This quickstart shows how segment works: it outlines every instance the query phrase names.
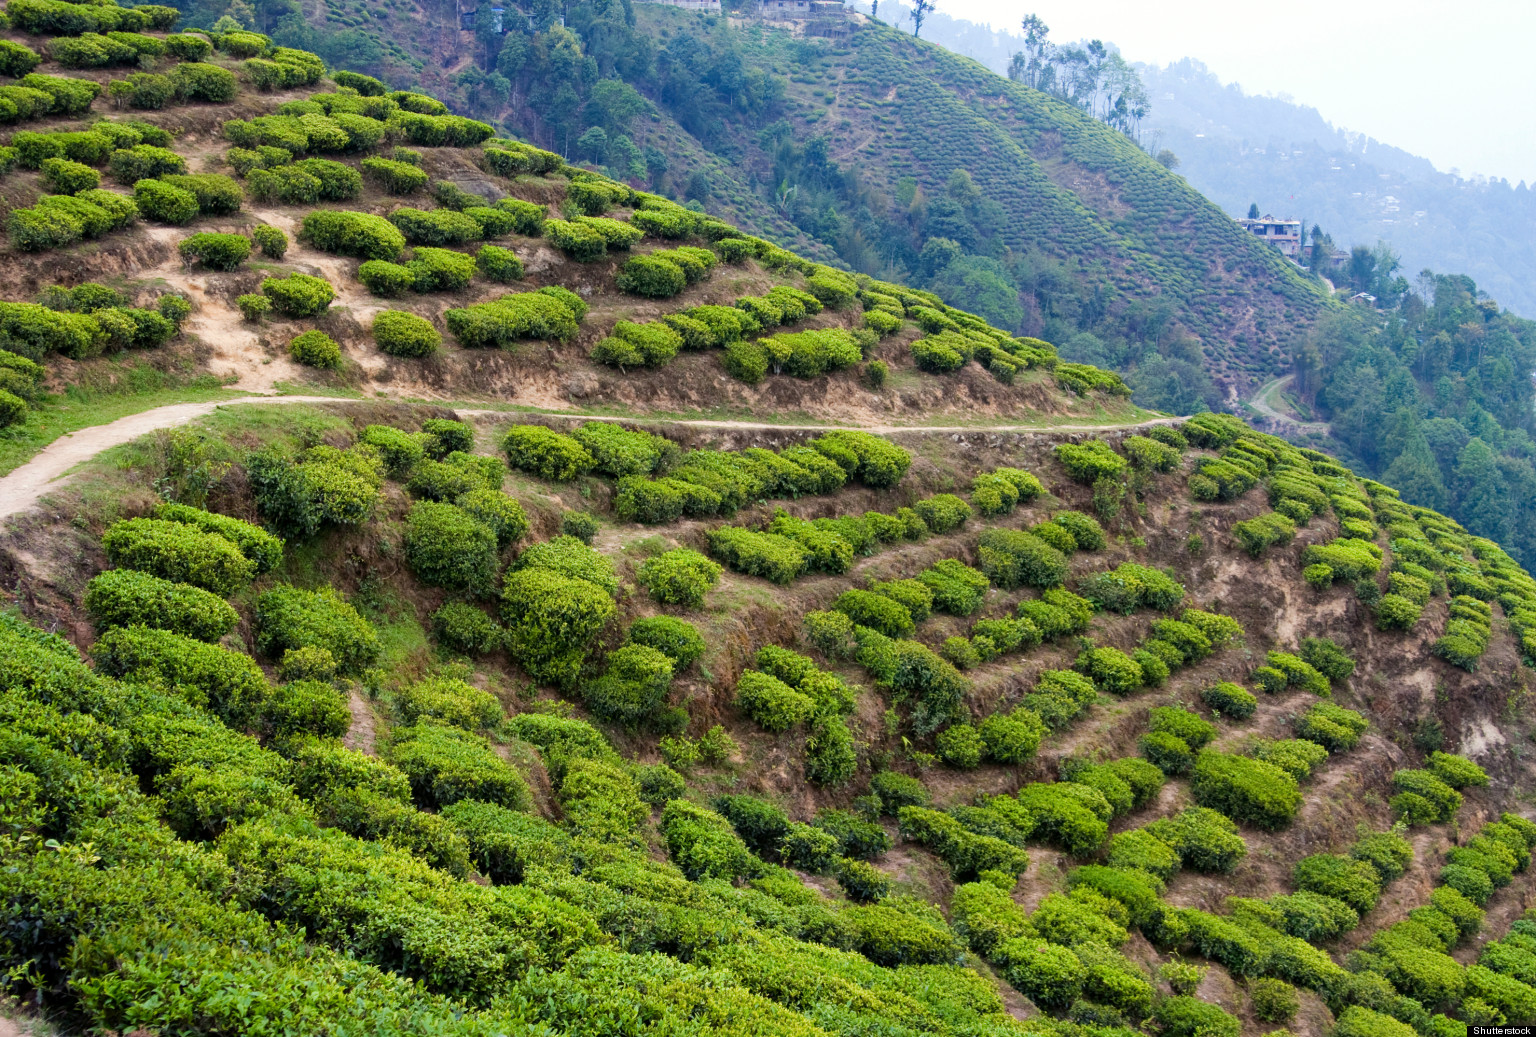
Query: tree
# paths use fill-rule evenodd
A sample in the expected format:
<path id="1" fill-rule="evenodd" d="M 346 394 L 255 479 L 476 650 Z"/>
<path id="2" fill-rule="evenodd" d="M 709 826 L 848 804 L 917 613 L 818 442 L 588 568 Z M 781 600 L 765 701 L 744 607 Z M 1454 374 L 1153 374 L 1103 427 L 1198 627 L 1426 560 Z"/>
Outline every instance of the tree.
<path id="1" fill-rule="evenodd" d="M 1405 500 L 1421 506 L 1440 510 L 1446 507 L 1447 495 L 1440 469 L 1435 457 L 1413 411 L 1405 407 L 1399 409 L 1387 437 L 1387 452 L 1398 451 L 1382 477 L 1385 483 L 1399 490 Z"/>
<path id="2" fill-rule="evenodd" d="M 1163 148 L 1156 154 L 1155 159 L 1158 163 L 1170 171 L 1175 170 L 1179 167 L 1180 161 L 1175 153 L 1171 149 Z"/>
<path id="3" fill-rule="evenodd" d="M 912 16 L 914 24 L 914 36 L 918 38 L 923 23 L 936 8 L 936 0 L 914 0 L 914 4 Z"/>
<path id="4" fill-rule="evenodd" d="M 1049 61 L 1053 47 L 1048 38 L 1049 28 L 1039 15 L 1031 13 L 1022 20 L 1022 28 L 1025 40 L 1023 71 L 1022 79 L 1030 86 L 1037 89 L 1044 89 L 1042 78 Z"/>
<path id="5" fill-rule="evenodd" d="M 592 126 L 580 135 L 576 143 L 576 150 L 578 155 L 595 164 L 602 164 L 606 161 L 609 144 L 609 138 L 607 133 L 601 126 Z"/>
<path id="6" fill-rule="evenodd" d="M 489 2 L 479 4 L 476 10 L 474 26 L 475 39 L 482 45 L 482 56 L 481 67 L 487 70 L 494 69 L 503 37 L 500 24 L 501 16 Z"/>
<path id="7" fill-rule="evenodd" d="M 1500 541 L 1510 540 L 1513 507 L 1494 450 L 1480 438 L 1473 438 L 1461 452 L 1457 460 L 1455 481 L 1461 522 L 1474 534 Z"/>
<path id="8" fill-rule="evenodd" d="M 1252 220 L 1256 220 L 1260 218 L 1260 210 L 1256 202 L 1250 204 L 1248 212 L 1248 218 Z"/>

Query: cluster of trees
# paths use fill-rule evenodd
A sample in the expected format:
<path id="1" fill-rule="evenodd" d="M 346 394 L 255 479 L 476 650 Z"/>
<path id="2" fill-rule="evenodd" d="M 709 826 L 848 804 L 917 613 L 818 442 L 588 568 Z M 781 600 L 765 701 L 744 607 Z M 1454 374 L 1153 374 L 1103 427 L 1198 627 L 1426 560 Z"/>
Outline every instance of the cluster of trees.
<path id="1" fill-rule="evenodd" d="M 1357 309 L 1332 313 L 1319 322 L 1293 358 L 1298 395 L 1332 425 L 1333 447 L 1358 471 L 1367 472 L 1399 490 L 1407 501 L 1448 513 L 1476 534 L 1497 540 L 1526 565 L 1536 558 L 1536 466 L 1535 388 L 1530 375 L 1536 368 L 1536 323 L 1504 311 L 1467 277 L 1424 271 L 1385 314 Z"/>
<path id="2" fill-rule="evenodd" d="M 1049 41 L 1049 28 L 1038 14 L 1031 13 L 1021 21 L 1026 49 L 1013 55 L 1007 70 L 1009 78 L 1067 101 L 1139 141 L 1142 120 L 1150 113 L 1150 103 L 1138 71 L 1098 39 L 1075 45 L 1059 45 Z"/>

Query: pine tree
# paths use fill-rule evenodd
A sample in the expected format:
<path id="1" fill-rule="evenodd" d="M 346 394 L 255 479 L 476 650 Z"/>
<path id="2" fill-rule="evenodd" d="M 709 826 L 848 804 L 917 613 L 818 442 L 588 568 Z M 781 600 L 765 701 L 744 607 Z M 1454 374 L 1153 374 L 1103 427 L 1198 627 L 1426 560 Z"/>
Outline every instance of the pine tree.
<path id="1" fill-rule="evenodd" d="M 1499 541 L 1509 541 L 1512 528 L 1513 509 L 1506 484 L 1500 471 L 1495 453 L 1481 438 L 1473 438 L 1461 452 L 1457 461 L 1455 476 L 1458 515 L 1465 526 L 1475 534 Z"/>

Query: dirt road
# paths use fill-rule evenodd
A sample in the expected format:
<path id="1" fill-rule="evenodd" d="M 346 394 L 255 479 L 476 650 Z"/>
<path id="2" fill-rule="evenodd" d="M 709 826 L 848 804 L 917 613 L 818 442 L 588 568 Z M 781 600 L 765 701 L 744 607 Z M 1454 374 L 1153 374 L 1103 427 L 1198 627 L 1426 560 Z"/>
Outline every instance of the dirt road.
<path id="1" fill-rule="evenodd" d="M 261 404 L 270 406 L 309 403 L 346 404 L 344 398 L 297 396 L 256 396 L 218 402 L 176 404 L 147 410 L 103 425 L 87 428 L 56 439 L 25 464 L 0 478 L 0 520 L 31 509 L 45 494 L 66 486 L 71 470 L 106 450 L 155 431 L 180 426 L 210 414 L 218 407 Z M 852 428 L 878 434 L 910 432 L 939 433 L 984 432 L 1094 432 L 1129 427 L 1124 424 L 1090 425 L 909 426 L 884 426 L 794 425 L 696 419 L 666 422 L 670 424 L 707 428 L 824 431 Z M 459 415 L 476 416 L 516 413 L 455 407 Z M 563 414 L 559 417 L 587 420 L 622 420 L 610 415 Z M 1131 424 L 1143 425 L 1172 423 L 1180 418 L 1160 418 Z M 642 414 L 626 420 L 645 420 Z"/>

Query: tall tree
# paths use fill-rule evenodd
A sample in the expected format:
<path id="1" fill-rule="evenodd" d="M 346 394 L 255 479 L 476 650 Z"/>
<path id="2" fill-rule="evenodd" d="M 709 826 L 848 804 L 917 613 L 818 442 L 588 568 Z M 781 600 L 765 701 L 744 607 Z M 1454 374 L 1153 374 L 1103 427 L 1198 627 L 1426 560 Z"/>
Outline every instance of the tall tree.
<path id="1" fill-rule="evenodd" d="M 1504 542 L 1510 539 L 1513 508 L 1494 450 L 1480 438 L 1473 438 L 1459 454 L 1455 471 L 1456 492 L 1460 519 L 1472 533 Z"/>
<path id="2" fill-rule="evenodd" d="M 935 10 L 937 5 L 936 0 L 914 0 L 914 4 L 912 16 L 914 25 L 914 37 L 920 36 L 921 27 L 923 23 L 931 13 Z"/>
<path id="3" fill-rule="evenodd" d="M 1042 77 L 1054 45 L 1049 42 L 1049 28 L 1041 17 L 1032 12 L 1022 20 L 1022 28 L 1025 39 L 1025 56 L 1023 80 L 1030 86 L 1037 89 L 1043 89 Z"/>

